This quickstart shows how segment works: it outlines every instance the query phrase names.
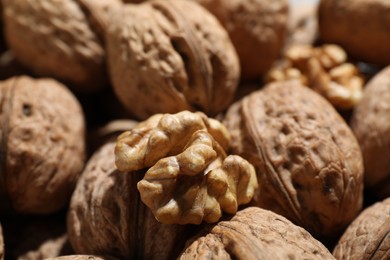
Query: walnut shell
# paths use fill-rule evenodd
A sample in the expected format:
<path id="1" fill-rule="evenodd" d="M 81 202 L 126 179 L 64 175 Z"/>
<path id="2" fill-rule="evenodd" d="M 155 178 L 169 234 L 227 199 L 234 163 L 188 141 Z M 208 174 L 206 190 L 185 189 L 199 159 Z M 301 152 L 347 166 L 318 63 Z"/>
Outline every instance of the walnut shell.
<path id="1" fill-rule="evenodd" d="M 68 237 L 75 252 L 79 254 L 92 254 L 116 257 L 120 259 L 140 259 L 144 258 L 167 259 L 177 255 L 177 250 L 181 250 L 186 238 L 184 231 L 189 228 L 188 226 L 172 225 L 165 225 L 157 222 L 151 211 L 141 202 L 139 193 L 137 189 L 137 184 L 143 177 L 143 172 L 125 174 L 116 170 L 114 150 L 116 142 L 109 142 L 100 148 L 90 159 L 81 177 L 73 194 L 68 214 Z"/>
<path id="2" fill-rule="evenodd" d="M 103 258 L 98 256 L 90 255 L 68 255 L 66 256 L 61 256 L 53 258 L 48 258 L 45 260 L 111 260 L 116 258 L 109 258 L 105 257 Z"/>
<path id="3" fill-rule="evenodd" d="M 295 225 L 282 216 L 274 213 L 270 211 L 255 207 L 250 207 L 238 212 L 234 217 L 227 221 L 222 221 L 210 228 L 205 229 L 201 234 L 188 241 L 185 249 L 178 259 L 284 259 L 335 259 L 326 247 L 316 240 L 304 229 Z"/>
<path id="4" fill-rule="evenodd" d="M 82 110 L 77 100 L 65 86 L 51 79 L 33 79 L 22 75 L 0 83 L 0 147 L 1 151 L 0 164 L 0 197 L 2 202 L 0 206 L 0 213 L 15 211 L 21 213 L 46 214 L 56 211 L 64 207 L 69 200 L 77 179 L 84 166 L 85 141 L 84 132 L 84 119 Z"/>
<path id="5" fill-rule="evenodd" d="M 283 47 L 286 36 L 289 8 L 289 1 L 285 0 L 267 1 L 269 0 L 231 0 L 227 1 L 213 0 L 191 0 L 199 3 L 215 15 L 227 31 L 238 54 L 240 61 L 242 79 L 248 81 L 261 78 L 268 70 L 280 54 Z"/>
<path id="6" fill-rule="evenodd" d="M 338 259 L 359 259 L 363 260 L 374 259 L 390 259 L 390 235 L 389 237 L 390 229 L 390 198 L 383 201 L 378 202 L 365 209 L 348 227 L 340 239 L 333 252 L 333 255 Z"/>
<path id="7" fill-rule="evenodd" d="M 323 41 L 339 44 L 351 55 L 358 59 L 369 62 L 381 65 L 385 65 L 390 64 L 390 53 L 389 49 L 390 43 L 389 27 L 390 23 L 390 2 L 386 0 L 321 0 L 319 6 L 318 12 L 320 37 Z"/>
<path id="8" fill-rule="evenodd" d="M 226 32 L 216 19 L 203 8 L 194 2 L 175 0 L 170 1 L 156 0 L 136 5 L 127 4 L 114 17 L 108 31 L 106 39 L 108 60 L 112 84 L 119 99 L 133 115 L 141 119 L 145 119 L 156 113 L 174 113 L 184 110 L 201 110 L 210 115 L 214 115 L 226 108 L 232 101 L 239 80 L 239 62 L 233 46 Z"/>
<path id="9" fill-rule="evenodd" d="M 351 122 L 352 129 L 360 145 L 363 155 L 365 171 L 364 180 L 365 186 L 381 198 L 385 198 L 390 196 L 390 122 L 389 118 L 390 112 L 390 66 L 388 66 L 377 74 L 367 84 L 364 91 L 363 98 L 354 111 Z"/>
<path id="10" fill-rule="evenodd" d="M 259 192 L 255 196 L 253 204 L 262 207 L 272 210 L 285 216 L 298 225 L 304 227 L 316 237 L 326 239 L 338 235 L 354 218 L 362 207 L 363 169 L 362 155 L 357 142 L 351 131 L 329 102 L 308 88 L 292 81 L 270 84 L 262 90 L 254 92 L 231 107 L 228 111 L 224 122 L 231 135 L 233 153 L 240 155 L 255 166 L 259 183 Z"/>
<path id="11" fill-rule="evenodd" d="M 75 85 L 75 90 L 82 91 L 94 91 L 108 83 L 105 65 L 105 51 L 103 45 L 101 33 L 106 12 L 112 7 L 119 5 L 119 0 L 96 1 L 92 0 L 66 0 L 62 1 L 46 0 L 33 1 L 29 0 L 3 0 L 4 14 L 5 35 L 8 45 L 19 61 L 38 75 L 57 78 Z"/>

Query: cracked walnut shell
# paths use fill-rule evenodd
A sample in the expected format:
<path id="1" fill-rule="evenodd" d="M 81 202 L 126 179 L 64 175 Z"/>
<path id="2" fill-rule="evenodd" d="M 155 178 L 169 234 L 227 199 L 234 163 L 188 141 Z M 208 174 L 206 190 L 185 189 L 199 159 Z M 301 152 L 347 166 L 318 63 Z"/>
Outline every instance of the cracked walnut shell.
<path id="1" fill-rule="evenodd" d="M 221 221 L 214 226 L 204 228 L 201 233 L 188 241 L 184 250 L 178 258 L 183 260 L 188 259 L 275 259 L 279 260 L 290 259 L 334 259 L 330 252 L 320 242 L 316 240 L 304 229 L 295 225 L 283 216 L 274 213 L 270 211 L 255 207 L 250 207 L 240 211 L 229 220 Z"/>
<path id="2" fill-rule="evenodd" d="M 307 45 L 302 45 L 298 44 L 289 46 L 284 53 L 284 60 L 280 63 L 275 65 L 268 73 L 268 81 L 273 82 L 273 81 L 296 80 L 311 88 L 322 95 L 332 103 L 336 107 L 344 109 L 348 109 L 354 107 L 362 98 L 363 87 L 364 81 L 356 66 L 347 62 L 347 56 L 343 49 L 336 45 L 329 44 L 318 47 L 314 47 Z"/>
<path id="3" fill-rule="evenodd" d="M 65 86 L 51 79 L 35 79 L 25 76 L 11 78 L 0 83 L 0 201 L 0 214 L 13 212 L 39 214 L 47 214 L 63 208 L 69 200 L 77 179 L 84 166 L 85 141 L 84 132 L 85 124 L 82 110 L 77 100 Z"/>
<path id="4" fill-rule="evenodd" d="M 232 155 L 227 156 L 225 151 L 230 141 L 228 133 L 224 126 L 216 120 L 208 118 L 202 113 L 193 113 L 184 111 L 173 115 L 167 114 L 157 114 L 131 130 L 120 135 L 117 140 L 117 145 L 115 150 L 116 164 L 119 170 L 124 172 L 140 170 L 149 167 L 143 179 L 137 185 L 142 200 L 152 211 L 158 221 L 167 224 L 200 224 L 203 220 L 207 222 L 216 222 L 222 215 L 222 211 L 233 214 L 237 211 L 239 205 L 249 203 L 258 185 L 253 166 L 245 160 L 238 156 Z"/>
<path id="5" fill-rule="evenodd" d="M 68 212 L 67 222 L 68 238 L 76 254 L 90 254 L 115 257 L 122 259 L 173 259 L 185 243 L 187 230 L 191 227 L 187 225 L 167 225 L 159 223 L 148 208 L 141 202 L 139 193 L 137 189 L 137 184 L 142 178 L 144 171 L 133 172 L 128 174 L 124 174 L 116 169 L 114 151 L 116 143 L 112 141 L 107 143 L 95 152 L 88 162 L 85 169 L 80 178 L 74 191 Z"/>
<path id="6" fill-rule="evenodd" d="M 252 204 L 272 210 L 285 216 L 298 225 L 303 227 L 318 238 L 330 239 L 337 235 L 355 218 L 362 206 L 363 172 L 363 164 L 361 152 L 357 142 L 351 131 L 344 121 L 327 101 L 310 89 L 295 82 L 270 83 L 263 89 L 252 93 L 233 105 L 227 112 L 224 123 L 231 134 L 232 140 L 231 144 L 232 152 L 241 156 L 246 159 L 255 166 L 259 183 L 259 191 L 255 196 Z"/>
<path id="7" fill-rule="evenodd" d="M 111 9 L 120 6 L 120 0 L 65 0 L 61 1 L 49 0 L 3 0 L 5 37 L 9 47 L 20 62 L 38 75 L 56 78 L 74 85 L 76 91 L 94 91 L 108 83 L 105 61 L 105 52 L 103 44 L 103 32 L 107 25 L 108 15 Z"/>
<path id="8" fill-rule="evenodd" d="M 378 197 L 383 198 L 390 196 L 390 106 L 390 66 L 387 66 L 370 80 L 367 84 L 361 101 L 354 111 L 351 122 L 351 127 L 360 145 L 363 155 L 365 171 L 364 180 L 365 187 L 376 194 Z"/>
<path id="9" fill-rule="evenodd" d="M 188 1 L 174 0 L 170 1 L 156 0 L 136 5 L 127 4 L 113 18 L 106 37 L 108 61 L 112 85 L 119 99 L 130 112 L 139 119 L 145 119 L 157 113 L 174 113 L 184 110 L 200 110 L 210 115 L 214 115 L 226 108 L 232 102 L 239 78 L 239 62 L 234 48 L 225 30 L 214 17 L 198 4 Z"/>
<path id="10" fill-rule="evenodd" d="M 390 259 L 390 198 L 389 198 L 370 206 L 360 213 L 358 217 L 350 224 L 340 239 L 333 251 L 333 255 L 338 259 L 359 259 L 363 260 L 374 259 Z"/>

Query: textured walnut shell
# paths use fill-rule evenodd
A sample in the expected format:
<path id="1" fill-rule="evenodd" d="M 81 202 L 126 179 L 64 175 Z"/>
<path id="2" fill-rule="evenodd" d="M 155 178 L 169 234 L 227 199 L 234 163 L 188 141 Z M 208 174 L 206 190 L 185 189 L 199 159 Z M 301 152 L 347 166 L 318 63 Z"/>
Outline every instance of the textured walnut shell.
<path id="1" fill-rule="evenodd" d="M 189 227 L 176 225 L 163 225 L 156 220 L 151 212 L 141 201 L 137 188 L 137 184 L 143 177 L 142 172 L 125 174 L 116 170 L 114 152 L 115 142 L 109 142 L 100 148 L 90 159 L 78 183 L 72 198 L 68 214 L 68 235 L 72 246 L 77 254 L 93 254 L 116 257 L 120 259 L 137 259 L 148 258 L 163 259 L 172 258 L 176 251 L 181 249 L 185 241 L 184 230 Z"/>
<path id="2" fill-rule="evenodd" d="M 231 103 L 237 86 L 239 75 L 239 64 L 236 52 L 226 32 L 216 19 L 203 8 L 197 4 L 189 1 L 174 0 L 170 1 L 157 0 L 147 2 L 137 5 L 126 5 L 113 18 L 106 37 L 108 60 L 112 85 L 119 99 L 127 108 L 130 112 L 140 119 L 144 119 L 156 113 L 173 113 L 185 110 L 201 110 L 210 115 L 214 115 L 224 109 Z"/>
<path id="3" fill-rule="evenodd" d="M 4 12 L 5 35 L 8 45 L 19 61 L 38 75 L 57 78 L 75 85 L 75 89 L 79 91 L 92 91 L 104 86 L 107 82 L 105 63 L 105 52 L 103 45 L 101 32 L 105 24 L 103 23 L 106 13 L 112 7 L 119 5 L 120 0 L 66 0 L 62 1 L 48 0 L 31 1 L 27 0 L 3 0 Z"/>
<path id="4" fill-rule="evenodd" d="M 84 134 L 84 119 L 82 110 L 77 100 L 65 86 L 51 79 L 34 79 L 24 76 L 10 79 L 0 83 L 0 147 L 1 151 L 0 164 L 0 213 L 14 211 L 22 213 L 47 214 L 63 208 L 69 200 L 77 179 L 83 168 L 84 164 L 85 139 Z"/>
<path id="5" fill-rule="evenodd" d="M 390 259 L 390 197 L 382 202 L 378 202 L 365 209 L 348 227 L 340 239 L 333 252 L 333 255 L 338 259 L 359 259 L 363 260 L 374 259 Z"/>
<path id="6" fill-rule="evenodd" d="M 376 193 L 379 197 L 384 198 L 390 196 L 390 107 L 390 65 L 380 72 L 373 78 L 367 84 L 364 91 L 363 98 L 356 108 L 352 117 L 351 126 L 362 150 L 365 170 L 364 181 L 366 187 Z"/>
<path id="7" fill-rule="evenodd" d="M 389 27 L 390 23 L 390 3 L 386 0 L 321 0 L 318 13 L 319 17 L 319 26 L 320 36 L 323 41 L 335 43 L 340 45 L 350 54 L 355 57 L 364 61 L 382 65 L 386 65 L 390 63 L 390 53 L 389 49 L 390 43 Z"/>
<path id="8" fill-rule="evenodd" d="M 360 149 L 356 140 L 351 131 L 343 120 L 329 103 L 318 94 L 296 82 L 282 82 L 270 84 L 262 90 L 253 93 L 231 107 L 228 111 L 224 122 L 231 134 L 233 153 L 240 155 L 254 165 L 258 176 L 259 188 L 254 204 L 272 210 L 285 216 L 300 226 L 304 227 L 316 237 L 325 239 L 335 236 L 350 223 L 360 210 L 362 205 L 363 163 Z"/>
<path id="9" fill-rule="evenodd" d="M 205 229 L 202 234 L 188 241 L 185 249 L 178 259 L 284 259 L 335 259 L 326 247 L 316 240 L 304 229 L 295 225 L 282 216 L 274 213 L 270 211 L 255 207 L 250 207 L 238 212 L 234 217 L 227 221 L 222 221 L 210 228 Z"/>
<path id="10" fill-rule="evenodd" d="M 6 259 L 31 260 L 37 260 L 60 256 L 66 254 L 72 254 L 73 252 L 67 238 L 66 229 L 65 217 L 63 214 L 57 215 L 43 216 L 35 216 L 37 217 L 28 216 L 8 218 L 4 219 L 3 223 L 3 227 L 5 242 Z"/>
<path id="11" fill-rule="evenodd" d="M 267 1 L 269 0 L 231 0 L 227 1 L 213 0 L 191 0 L 199 3 L 215 15 L 227 31 L 240 59 L 241 73 L 242 80 L 251 80 L 258 79 L 266 73 L 273 63 L 278 57 L 284 44 L 287 27 L 289 7 L 289 2 L 286 0 Z"/>
<path id="12" fill-rule="evenodd" d="M 103 258 L 98 256 L 90 255 L 66 255 L 68 256 L 63 256 L 52 258 L 48 258 L 45 260 L 112 260 L 116 258 L 109 258 L 105 257 Z"/>

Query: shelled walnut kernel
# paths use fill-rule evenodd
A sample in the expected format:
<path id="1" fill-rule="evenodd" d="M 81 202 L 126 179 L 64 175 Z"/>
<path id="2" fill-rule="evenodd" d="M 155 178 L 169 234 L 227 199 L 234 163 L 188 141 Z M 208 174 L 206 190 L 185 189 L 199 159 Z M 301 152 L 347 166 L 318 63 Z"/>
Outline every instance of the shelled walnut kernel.
<path id="1" fill-rule="evenodd" d="M 223 125 L 216 120 L 208 118 L 202 113 L 193 113 L 185 111 L 175 114 L 157 114 L 131 130 L 122 134 L 118 137 L 115 151 L 116 159 L 116 164 L 119 170 L 125 172 L 132 172 L 143 169 L 148 168 L 144 177 L 138 184 L 142 200 L 152 211 L 158 221 L 168 224 L 178 223 L 183 224 L 200 224 L 203 220 L 207 222 L 216 222 L 222 215 L 222 210 L 233 215 L 237 210 L 239 205 L 249 203 L 253 196 L 258 185 L 254 168 L 250 163 L 238 156 L 232 155 L 227 156 L 226 151 L 230 141 L 229 134 Z"/>
<path id="2" fill-rule="evenodd" d="M 361 100 L 364 82 L 363 78 L 360 74 L 356 66 L 347 62 L 347 56 L 343 49 L 336 45 L 327 44 L 320 47 L 314 47 L 307 45 L 292 45 L 285 51 L 284 60 L 280 63 L 275 65 L 268 73 L 267 78 L 269 82 L 289 80 L 297 80 L 303 84 L 313 89 L 325 97 L 335 106 L 342 109 L 348 109 L 353 107 Z"/>

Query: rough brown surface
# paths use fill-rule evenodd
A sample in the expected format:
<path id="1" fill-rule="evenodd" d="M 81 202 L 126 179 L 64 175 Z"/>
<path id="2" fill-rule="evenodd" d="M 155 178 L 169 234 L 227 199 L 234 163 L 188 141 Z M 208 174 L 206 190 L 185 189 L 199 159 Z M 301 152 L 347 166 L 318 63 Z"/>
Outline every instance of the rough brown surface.
<path id="1" fill-rule="evenodd" d="M 224 212 L 234 215 L 240 205 L 249 203 L 253 197 L 258 186 L 254 167 L 244 159 L 235 155 L 226 155 L 230 140 L 227 130 L 219 121 L 207 117 L 201 112 L 193 113 L 186 110 L 175 114 L 157 114 L 147 120 L 142 122 L 131 130 L 123 133 L 117 138 L 117 144 L 115 149 L 116 165 L 121 172 L 133 172 L 141 169 L 148 168 L 143 178 L 137 185 L 142 200 L 152 211 L 158 221 L 165 224 L 199 224 L 203 221 L 214 223 L 218 221 Z"/>
<path id="2" fill-rule="evenodd" d="M 362 100 L 356 108 L 352 117 L 351 126 L 360 145 L 363 155 L 365 169 L 364 182 L 366 187 L 377 194 L 379 197 L 384 198 L 390 196 L 390 107 L 390 65 L 380 72 L 373 78 L 366 85 Z"/>
<path id="3" fill-rule="evenodd" d="M 191 0 L 199 3 L 215 15 L 228 32 L 240 59 L 241 71 L 241 78 L 244 80 L 251 80 L 258 79 L 263 76 L 278 57 L 284 44 L 287 27 L 289 7 L 289 2 L 286 0 L 276 0 L 272 1 L 264 0 L 231 0 L 227 1 L 215 0 Z"/>
<path id="4" fill-rule="evenodd" d="M 171 258 L 178 248 L 182 247 L 186 238 L 184 231 L 189 226 L 167 225 L 159 223 L 148 208 L 141 202 L 137 186 L 138 181 L 142 179 L 144 173 L 140 172 L 122 173 L 116 170 L 114 152 L 115 142 L 110 142 L 100 148 L 90 159 L 73 195 L 68 215 L 68 235 L 72 246 L 77 254 L 92 254 L 117 257 L 121 259 L 164 259 Z"/>
<path id="5" fill-rule="evenodd" d="M 363 260 L 374 259 L 390 259 L 390 198 L 380 202 L 379 202 L 365 209 L 351 224 L 344 233 L 333 251 L 333 255 L 338 259 L 359 259 Z"/>
<path id="6" fill-rule="evenodd" d="M 5 35 L 8 45 L 19 61 L 38 75 L 53 77 L 74 84 L 77 91 L 90 91 L 98 89 L 107 83 L 107 78 L 105 64 L 105 52 L 102 41 L 103 35 L 100 35 L 103 25 L 97 21 L 103 20 L 105 13 L 109 8 L 103 10 L 102 5 L 119 5 L 119 0 L 94 1 L 90 0 L 66 0 L 62 1 L 48 0 L 33 1 L 29 0 L 4 0 L 4 13 Z"/>
<path id="7" fill-rule="evenodd" d="M 0 260 L 3 260 L 4 258 L 4 243 L 2 229 L 1 224 L 0 227 Z"/>
<path id="8" fill-rule="evenodd" d="M 107 259 L 112 260 L 116 258 L 111 258 L 103 257 L 105 258 L 101 257 L 92 255 L 66 255 L 68 256 L 63 256 L 52 258 L 48 258 L 45 260 L 109 260 Z"/>
<path id="9" fill-rule="evenodd" d="M 12 211 L 23 213 L 29 213 L 46 214 L 63 208 L 68 202 L 78 177 L 84 165 L 85 140 L 84 133 L 84 119 L 82 110 L 77 100 L 65 86 L 51 79 L 33 79 L 22 75 L 0 83 L 0 128 L 1 132 L 0 139 L 0 196 L 1 200 L 0 209 L 1 213 Z"/>
<path id="10" fill-rule="evenodd" d="M 302 228 L 295 225 L 282 216 L 274 213 L 270 211 L 254 207 L 250 207 L 239 212 L 228 221 L 222 221 L 212 227 L 205 230 L 201 235 L 189 240 L 185 249 L 178 259 L 181 259 L 275 259 L 334 259 L 330 252 L 319 242 L 312 237 L 307 231 Z"/>
<path id="11" fill-rule="evenodd" d="M 254 92 L 230 108 L 224 121 L 232 137 L 232 149 L 234 154 L 240 155 L 254 165 L 256 169 L 259 183 L 259 191 L 255 198 L 254 204 L 280 213 L 312 233 L 315 237 L 322 238 L 337 236 L 353 219 L 362 207 L 363 162 L 360 149 L 356 140 L 351 131 L 334 109 L 326 100 L 311 90 L 295 82 L 271 83 L 262 90 Z"/>
<path id="12" fill-rule="evenodd" d="M 323 41 L 339 44 L 350 54 L 356 58 L 364 61 L 382 65 L 386 65 L 390 63 L 390 53 L 389 49 L 390 43 L 389 27 L 390 21 L 390 2 L 386 0 L 321 0 L 319 7 L 319 24 L 320 36 Z"/>
<path id="13" fill-rule="evenodd" d="M 216 19 L 203 8 L 197 4 L 189 1 L 174 0 L 170 1 L 157 0 L 143 3 L 139 5 L 125 5 L 120 12 L 115 15 L 107 35 L 107 51 L 111 80 L 117 96 L 130 112 L 140 119 L 145 119 L 156 113 L 174 113 L 184 110 L 201 110 L 210 115 L 214 115 L 227 107 L 232 101 L 239 77 L 239 62 L 233 46 L 226 32 Z"/>

